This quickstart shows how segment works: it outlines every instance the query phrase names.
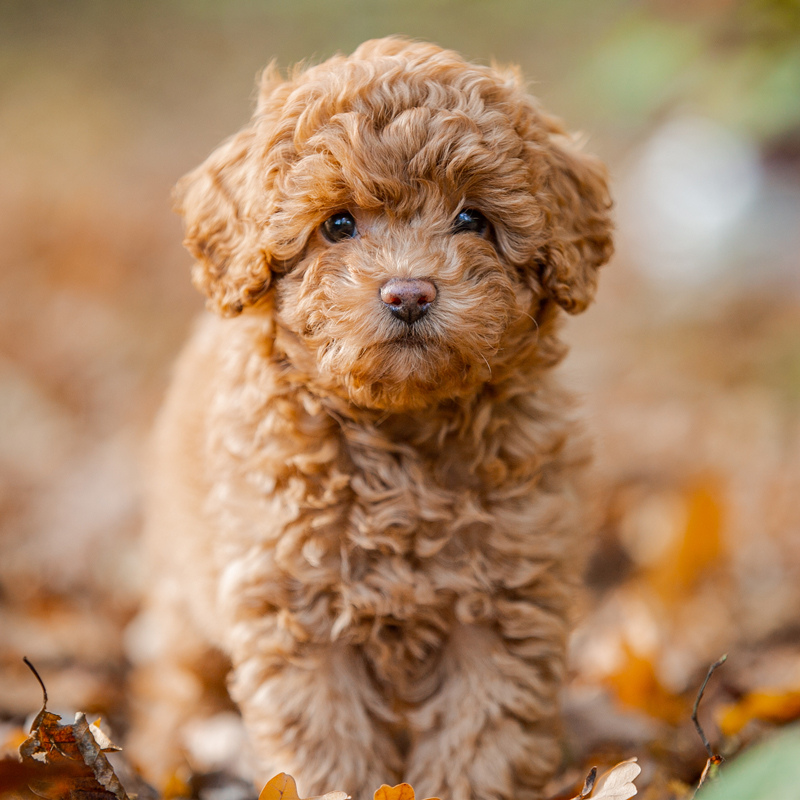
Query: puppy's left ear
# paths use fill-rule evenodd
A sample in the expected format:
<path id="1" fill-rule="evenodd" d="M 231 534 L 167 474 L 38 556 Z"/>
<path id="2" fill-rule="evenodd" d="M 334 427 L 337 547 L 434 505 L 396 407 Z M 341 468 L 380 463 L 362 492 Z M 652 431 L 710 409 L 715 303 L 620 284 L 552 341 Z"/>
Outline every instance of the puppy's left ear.
<path id="1" fill-rule="evenodd" d="M 582 152 L 556 123 L 551 124 L 546 160 L 548 167 L 544 189 L 549 220 L 549 239 L 539 252 L 540 279 L 547 292 L 568 312 L 574 314 L 583 311 L 593 299 L 596 289 L 598 268 L 607 262 L 613 253 L 612 230 L 610 211 L 612 203 L 609 195 L 607 170 L 599 160 Z"/>
<path id="2" fill-rule="evenodd" d="M 202 165 L 181 179 L 174 192 L 176 210 L 183 215 L 185 222 L 185 245 L 196 259 L 192 275 L 195 286 L 207 295 L 211 307 L 224 316 L 234 316 L 263 297 L 270 286 L 271 273 L 266 252 L 260 241 L 260 229 L 255 220 L 254 200 L 259 197 L 256 167 L 253 163 L 254 130 L 249 126 L 215 150 Z"/>

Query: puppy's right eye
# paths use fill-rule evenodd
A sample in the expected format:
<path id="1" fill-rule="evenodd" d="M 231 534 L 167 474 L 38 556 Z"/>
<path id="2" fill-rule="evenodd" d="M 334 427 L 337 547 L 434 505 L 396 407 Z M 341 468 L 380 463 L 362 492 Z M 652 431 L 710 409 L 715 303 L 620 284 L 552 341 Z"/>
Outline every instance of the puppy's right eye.
<path id="1" fill-rule="evenodd" d="M 347 212 L 338 212 L 326 220 L 322 225 L 323 236 L 331 242 L 335 243 L 355 237 L 357 230 L 355 220 L 352 215 Z"/>
<path id="2" fill-rule="evenodd" d="M 488 229 L 489 223 L 485 216 L 479 211 L 473 208 L 466 208 L 459 212 L 453 225 L 453 233 L 474 233 L 480 236 L 484 236 Z"/>

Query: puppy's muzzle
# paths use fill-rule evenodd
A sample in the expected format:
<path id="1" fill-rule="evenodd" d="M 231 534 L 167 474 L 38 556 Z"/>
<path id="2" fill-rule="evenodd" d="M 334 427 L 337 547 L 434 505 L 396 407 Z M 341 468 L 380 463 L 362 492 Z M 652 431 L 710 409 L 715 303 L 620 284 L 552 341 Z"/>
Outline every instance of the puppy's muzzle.
<path id="1" fill-rule="evenodd" d="M 436 286 L 430 281 L 423 279 L 406 279 L 392 278 L 380 287 L 380 297 L 382 301 L 394 316 L 409 325 L 413 324 L 427 313 L 437 294 Z"/>

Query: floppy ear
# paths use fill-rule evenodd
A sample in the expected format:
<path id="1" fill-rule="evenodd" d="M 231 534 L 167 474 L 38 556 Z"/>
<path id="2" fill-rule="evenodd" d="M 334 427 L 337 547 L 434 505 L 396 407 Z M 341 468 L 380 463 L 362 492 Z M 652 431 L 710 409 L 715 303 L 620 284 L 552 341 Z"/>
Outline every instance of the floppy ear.
<path id="1" fill-rule="evenodd" d="M 599 160 L 580 151 L 555 123 L 551 123 L 546 160 L 548 167 L 544 190 L 549 214 L 550 229 L 547 243 L 540 250 L 538 258 L 540 263 L 542 284 L 552 297 L 567 311 L 574 314 L 583 311 L 593 299 L 596 289 L 598 268 L 608 261 L 613 252 L 612 225 L 610 217 L 611 201 L 608 189 L 606 168 Z"/>
<path id="2" fill-rule="evenodd" d="M 263 296 L 269 287 L 271 275 L 265 251 L 259 246 L 259 227 L 252 217 L 253 171 L 250 155 L 254 134 L 252 128 L 247 128 L 219 146 L 203 164 L 180 180 L 175 189 L 176 210 L 184 216 L 185 224 L 184 244 L 196 259 L 192 274 L 193 284 L 209 297 L 209 305 L 225 316 L 234 316 Z"/>

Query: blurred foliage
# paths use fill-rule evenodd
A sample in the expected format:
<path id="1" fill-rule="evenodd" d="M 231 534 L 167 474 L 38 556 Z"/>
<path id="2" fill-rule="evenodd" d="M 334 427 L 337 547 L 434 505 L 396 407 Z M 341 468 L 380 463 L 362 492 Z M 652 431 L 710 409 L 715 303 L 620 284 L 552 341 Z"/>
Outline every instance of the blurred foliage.
<path id="1" fill-rule="evenodd" d="M 800 4 L 794 0 L 750 0 L 736 3 L 723 0 L 711 3 L 650 4 L 626 11 L 586 59 L 580 84 L 585 101 L 594 103 L 597 113 L 612 118 L 623 118 L 633 125 L 640 125 L 655 113 L 678 109 L 704 113 L 761 138 L 779 136 L 800 123 Z"/>
<path id="2" fill-rule="evenodd" d="M 0 65 L 6 84 L 35 82 L 36 76 L 58 66 L 66 84 L 72 74 L 87 90 L 82 99 L 91 104 L 92 87 L 139 102 L 157 112 L 199 114 L 210 106 L 202 101 L 213 95 L 223 123 L 209 140 L 214 141 L 234 124 L 233 107 L 241 120 L 256 71 L 274 57 L 282 67 L 305 58 L 319 60 L 338 50 L 349 51 L 366 39 L 394 33 L 429 39 L 463 52 L 468 58 L 520 63 L 526 74 L 536 80 L 535 91 L 573 121 L 615 139 L 621 134 L 636 135 L 643 123 L 675 109 L 706 113 L 761 138 L 780 136 L 800 123 L 800 3 L 796 0 L 652 0 L 642 3 L 631 0 L 561 0 L 391 0 L 293 0 L 142 0 L 134 3 L 103 0 L 6 0 L 0 12 Z"/>
<path id="3" fill-rule="evenodd" d="M 800 726 L 795 726 L 753 748 L 729 765 L 723 765 L 717 781 L 703 788 L 698 795 L 698 800 L 795 800 L 800 794 L 800 761 L 797 756 L 800 751 Z"/>

